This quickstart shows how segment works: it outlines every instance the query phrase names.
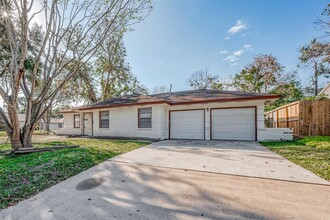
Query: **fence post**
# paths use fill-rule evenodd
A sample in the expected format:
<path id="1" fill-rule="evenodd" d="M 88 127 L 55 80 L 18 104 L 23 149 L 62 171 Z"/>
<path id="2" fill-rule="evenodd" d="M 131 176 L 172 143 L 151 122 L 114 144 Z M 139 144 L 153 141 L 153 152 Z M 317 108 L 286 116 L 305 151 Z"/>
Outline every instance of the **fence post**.
<path id="1" fill-rule="evenodd" d="M 279 119 L 278 115 L 278 111 L 279 112 L 277 108 L 276 113 L 276 127 L 277 129 L 279 124 L 278 117 Z"/>
<path id="2" fill-rule="evenodd" d="M 288 111 L 288 107 L 287 105 L 285 109 L 286 113 L 286 126 L 288 129 L 289 125 L 289 120 Z"/>

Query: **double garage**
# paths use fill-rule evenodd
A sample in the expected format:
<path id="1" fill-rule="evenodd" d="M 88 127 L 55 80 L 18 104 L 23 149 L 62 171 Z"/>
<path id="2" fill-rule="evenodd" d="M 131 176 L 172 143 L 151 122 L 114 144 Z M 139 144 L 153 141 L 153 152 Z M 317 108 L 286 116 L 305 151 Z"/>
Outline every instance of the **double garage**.
<path id="1" fill-rule="evenodd" d="M 257 139 L 256 132 L 257 128 L 256 117 L 256 106 L 248 106 L 246 107 L 218 108 L 202 109 L 169 110 L 169 135 L 170 139 L 201 139 L 199 140 L 208 139 L 205 135 L 210 135 L 210 140 L 243 140 L 254 141 Z M 209 132 L 206 132 L 207 123 L 209 126 Z"/>

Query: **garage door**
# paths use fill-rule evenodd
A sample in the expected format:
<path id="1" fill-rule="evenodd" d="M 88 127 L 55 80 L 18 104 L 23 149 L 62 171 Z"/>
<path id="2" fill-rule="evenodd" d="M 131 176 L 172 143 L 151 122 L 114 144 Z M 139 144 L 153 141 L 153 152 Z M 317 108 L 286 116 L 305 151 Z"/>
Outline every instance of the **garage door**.
<path id="1" fill-rule="evenodd" d="M 256 140 L 255 131 L 255 108 L 249 108 L 239 108 L 213 109 L 211 110 L 212 132 L 212 139 L 219 140 Z"/>
<path id="2" fill-rule="evenodd" d="M 170 138 L 173 139 L 204 139 L 204 110 L 187 110 L 181 111 L 170 111 Z"/>

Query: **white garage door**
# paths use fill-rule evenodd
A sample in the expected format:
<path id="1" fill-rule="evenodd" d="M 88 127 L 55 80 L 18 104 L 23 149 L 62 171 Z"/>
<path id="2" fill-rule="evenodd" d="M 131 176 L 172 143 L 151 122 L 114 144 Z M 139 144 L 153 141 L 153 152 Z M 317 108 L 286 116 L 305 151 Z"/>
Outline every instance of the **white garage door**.
<path id="1" fill-rule="evenodd" d="M 170 138 L 173 139 L 204 139 L 204 110 L 186 110 L 184 111 L 171 111 L 170 114 Z"/>
<path id="2" fill-rule="evenodd" d="M 229 108 L 227 109 L 212 109 L 212 139 L 219 140 L 255 140 L 255 112 L 255 108 Z"/>

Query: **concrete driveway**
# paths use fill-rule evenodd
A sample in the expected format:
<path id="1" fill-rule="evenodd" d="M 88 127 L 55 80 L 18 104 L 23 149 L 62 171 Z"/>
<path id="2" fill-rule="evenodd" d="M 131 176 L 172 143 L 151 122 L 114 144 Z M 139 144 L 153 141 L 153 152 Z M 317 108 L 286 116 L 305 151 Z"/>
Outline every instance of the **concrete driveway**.
<path id="1" fill-rule="evenodd" d="M 254 177 L 311 183 L 324 184 L 330 184 L 329 182 L 321 178 L 309 171 L 295 164 L 262 146 L 258 142 L 242 141 L 204 141 L 182 140 L 170 140 L 168 141 L 160 141 L 148 146 L 112 159 L 114 161 L 138 164 L 169 168 L 209 172 Z"/>
<path id="2" fill-rule="evenodd" d="M 326 185 L 306 183 L 300 183 L 289 181 L 275 180 L 274 176 L 268 176 L 267 169 L 262 167 L 270 165 L 275 172 L 269 173 L 284 172 L 277 178 L 287 177 L 286 170 L 280 170 L 280 164 L 285 163 L 288 167 L 282 169 L 288 169 L 292 167 L 291 163 L 253 142 L 207 142 L 163 141 L 131 152 L 104 162 L 92 168 L 62 182 L 27 200 L 0 212 L 0 219 L 87 219 L 215 219 L 330 219 L 330 187 Z M 293 166 L 295 178 L 301 177 L 305 182 L 322 181 L 301 168 Z M 254 174 L 249 177 L 252 158 L 260 161 L 256 165 Z M 235 164 L 240 168 L 229 168 L 229 164 Z M 255 178 L 256 174 L 265 178 Z M 247 161 L 245 166 L 241 158 Z M 233 176 L 228 172 L 237 172 Z M 309 175 L 308 181 L 305 174 Z"/>

